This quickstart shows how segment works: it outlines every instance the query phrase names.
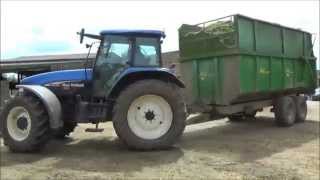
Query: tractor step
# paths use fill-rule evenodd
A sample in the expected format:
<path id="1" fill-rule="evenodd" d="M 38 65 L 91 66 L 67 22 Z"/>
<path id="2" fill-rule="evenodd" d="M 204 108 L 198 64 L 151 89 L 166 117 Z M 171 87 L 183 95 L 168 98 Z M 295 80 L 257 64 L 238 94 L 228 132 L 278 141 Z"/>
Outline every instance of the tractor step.
<path id="1" fill-rule="evenodd" d="M 89 128 L 85 129 L 85 132 L 101 132 L 105 129 L 101 128 L 98 128 L 98 124 L 99 123 L 95 124 L 95 128 Z"/>
<path id="2" fill-rule="evenodd" d="M 89 128 L 85 129 L 85 132 L 102 132 L 105 130 L 102 128 Z"/>

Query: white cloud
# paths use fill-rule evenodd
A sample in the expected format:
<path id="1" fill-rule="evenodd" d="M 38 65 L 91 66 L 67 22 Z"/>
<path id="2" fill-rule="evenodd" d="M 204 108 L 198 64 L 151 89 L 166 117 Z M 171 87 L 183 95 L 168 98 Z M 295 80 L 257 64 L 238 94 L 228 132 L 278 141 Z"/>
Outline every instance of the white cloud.
<path id="1" fill-rule="evenodd" d="M 33 46 L 37 46 L 39 42 L 59 42 L 70 45 L 70 49 L 66 51 L 58 51 L 55 53 L 69 53 L 84 52 L 88 51 L 80 44 L 75 32 L 84 26 L 88 32 L 97 33 L 103 29 L 127 28 L 128 29 L 158 29 L 166 31 L 167 37 L 164 42 L 163 47 L 163 51 L 178 50 L 178 35 L 177 30 L 182 23 L 192 24 L 232 14 L 240 13 L 252 17 L 269 21 L 296 28 L 300 28 L 313 33 L 317 33 L 317 39 L 319 39 L 319 1 L 261 1 L 257 2 L 253 1 L 215 1 L 211 2 L 207 1 L 184 1 L 175 1 L 153 2 L 143 1 L 139 2 L 131 1 L 108 2 L 98 1 L 94 2 L 90 1 L 74 1 L 62 2 L 64 1 L 53 2 L 47 1 L 43 2 L 37 1 L 33 2 L 27 1 L 1 1 L 1 56 L 4 57 L 10 53 L 10 56 L 33 55 L 34 51 L 32 51 Z M 319 42 L 318 40 L 314 49 L 318 57 L 319 52 Z M 49 53 L 44 51 L 37 54 L 48 54 Z"/>

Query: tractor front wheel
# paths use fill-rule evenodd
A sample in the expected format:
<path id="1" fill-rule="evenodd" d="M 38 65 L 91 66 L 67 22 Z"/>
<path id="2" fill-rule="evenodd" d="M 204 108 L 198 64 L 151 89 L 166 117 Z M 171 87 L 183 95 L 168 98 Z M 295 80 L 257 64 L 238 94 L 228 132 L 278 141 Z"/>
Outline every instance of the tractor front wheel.
<path id="1" fill-rule="evenodd" d="M 130 85 L 121 92 L 116 102 L 113 113 L 113 122 L 115 130 L 120 139 L 130 148 L 144 150 L 161 149 L 165 149 L 171 146 L 176 142 L 183 132 L 185 127 L 186 113 L 186 109 L 179 87 L 172 83 L 158 80 L 141 80 Z"/>
<path id="2" fill-rule="evenodd" d="M 8 146 L 11 151 L 16 152 L 32 152 L 41 149 L 49 139 L 50 135 L 49 118 L 46 110 L 40 101 L 36 97 L 30 96 L 16 96 L 7 103 L 2 112 L 0 118 L 1 125 L 4 142 L 4 144 Z"/>

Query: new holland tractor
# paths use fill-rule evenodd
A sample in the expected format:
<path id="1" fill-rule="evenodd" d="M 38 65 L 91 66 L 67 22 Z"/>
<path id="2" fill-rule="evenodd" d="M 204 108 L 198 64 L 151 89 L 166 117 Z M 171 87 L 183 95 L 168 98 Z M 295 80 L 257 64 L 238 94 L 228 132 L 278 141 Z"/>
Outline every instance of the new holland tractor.
<path id="1" fill-rule="evenodd" d="M 1 124 L 4 142 L 12 152 L 32 152 L 40 149 L 53 137 L 63 137 L 72 132 L 78 123 L 91 123 L 97 126 L 85 131 L 98 132 L 104 130 L 97 127 L 100 122 L 112 121 L 117 135 L 129 148 L 143 150 L 162 149 L 167 148 L 174 144 L 184 131 L 186 116 L 186 107 L 181 92 L 184 84 L 180 81 L 167 69 L 161 67 L 161 41 L 166 37 L 162 31 L 148 30 L 106 30 L 97 35 L 85 33 L 83 28 L 79 33 L 81 44 L 84 37 L 97 39 L 100 43 L 93 68 L 86 67 L 82 69 L 57 71 L 39 74 L 25 78 L 17 85 L 18 91 L 15 97 L 8 101 L 1 114 Z"/>

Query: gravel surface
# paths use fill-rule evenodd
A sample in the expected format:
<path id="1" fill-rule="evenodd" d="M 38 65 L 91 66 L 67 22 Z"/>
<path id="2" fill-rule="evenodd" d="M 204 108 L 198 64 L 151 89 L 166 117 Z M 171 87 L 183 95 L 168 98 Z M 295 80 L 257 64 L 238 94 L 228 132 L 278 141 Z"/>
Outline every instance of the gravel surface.
<path id="1" fill-rule="evenodd" d="M 274 117 L 268 108 L 258 114 L 256 119 L 249 119 L 239 123 L 231 123 L 226 119 L 205 122 L 209 119 L 204 115 L 192 115 L 188 120 L 189 124 L 180 142 L 170 150 L 148 152 L 128 151 L 116 137 L 111 123 L 106 123 L 101 126 L 105 128 L 103 133 L 85 133 L 84 129 L 92 125 L 79 125 L 71 137 L 60 141 L 56 140 L 51 141 L 42 152 L 35 154 L 18 154 L 10 153 L 1 140 L 1 180 L 11 179 L 50 180 L 64 179 L 68 180 L 79 179 L 87 180 L 96 179 L 233 179 L 302 179 L 319 179 L 319 102 L 308 102 L 309 108 L 307 121 L 288 128 L 279 128 L 274 125 Z"/>

